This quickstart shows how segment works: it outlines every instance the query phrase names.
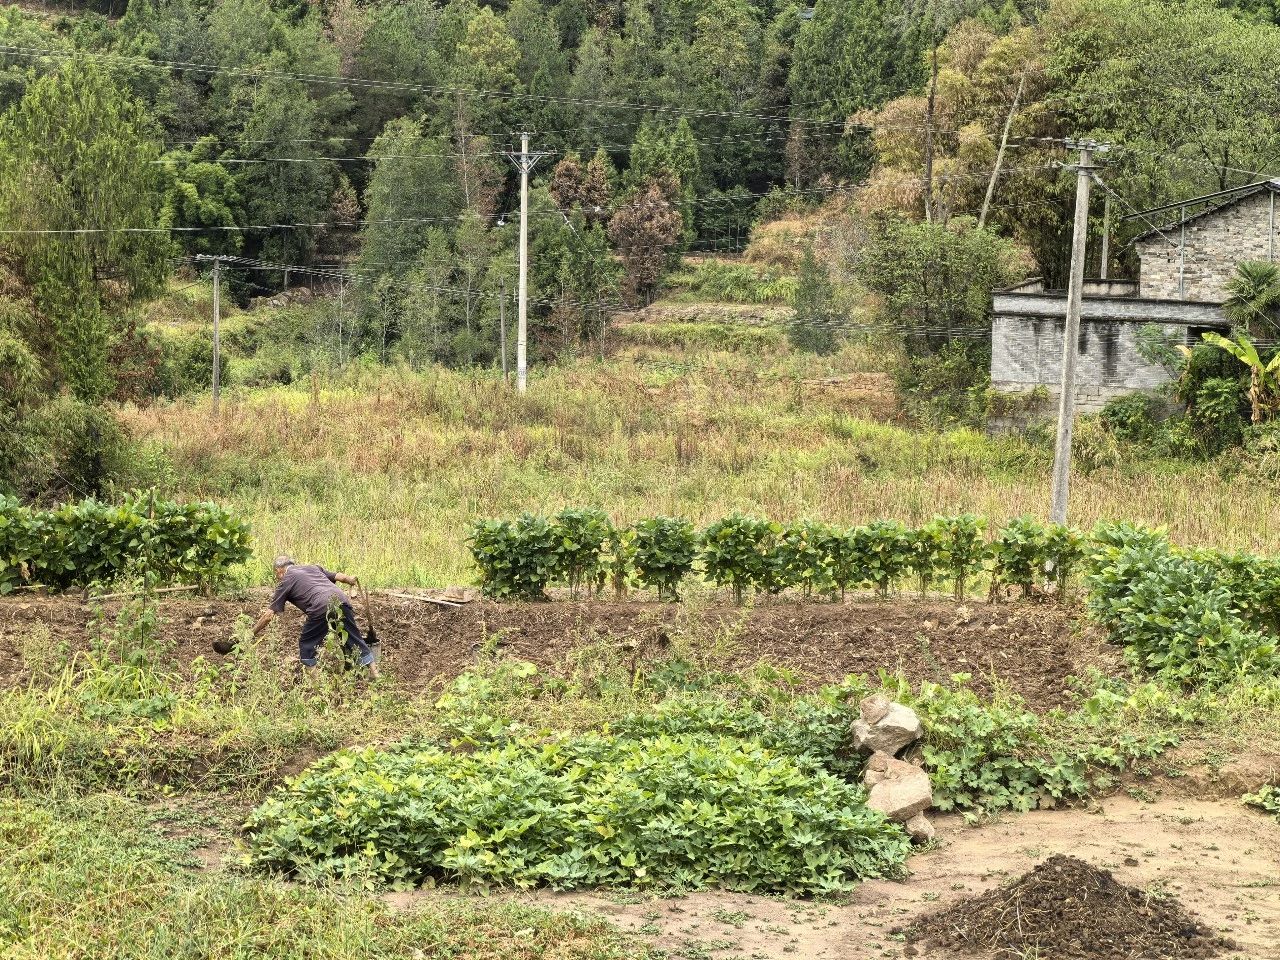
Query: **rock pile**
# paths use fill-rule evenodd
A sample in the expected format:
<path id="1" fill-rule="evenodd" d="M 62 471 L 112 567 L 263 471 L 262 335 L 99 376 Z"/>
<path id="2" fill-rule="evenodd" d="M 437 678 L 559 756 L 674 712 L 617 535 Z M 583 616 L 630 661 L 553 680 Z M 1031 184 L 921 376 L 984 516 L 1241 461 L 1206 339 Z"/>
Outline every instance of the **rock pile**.
<path id="1" fill-rule="evenodd" d="M 867 807 L 881 811 L 887 818 L 904 824 L 911 837 L 918 842 L 926 842 L 934 838 L 934 828 L 923 814 L 932 804 L 932 788 L 927 774 L 919 765 L 897 758 L 923 736 L 922 725 L 916 713 L 908 707 L 878 694 L 863 699 L 858 707 L 860 715 L 851 728 L 854 749 L 870 756 L 864 774 L 864 782 L 869 789 Z"/>

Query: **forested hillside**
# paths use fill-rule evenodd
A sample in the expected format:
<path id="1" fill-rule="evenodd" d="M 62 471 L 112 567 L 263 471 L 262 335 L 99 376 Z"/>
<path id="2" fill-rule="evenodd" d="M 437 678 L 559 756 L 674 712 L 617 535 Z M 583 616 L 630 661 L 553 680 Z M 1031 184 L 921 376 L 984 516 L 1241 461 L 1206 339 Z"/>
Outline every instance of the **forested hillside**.
<path id="1" fill-rule="evenodd" d="M 1071 178 L 1060 170 L 1065 136 L 1091 136 L 1114 143 L 1104 178 L 1125 207 L 1134 208 L 1256 179 L 1279 154 L 1280 35 L 1273 5 L 1137 0 L 1053 0 L 998 5 L 971 0 L 819 0 L 814 7 L 724 0 L 434 2 L 115 0 L 103 3 L 8 7 L 0 15 L 0 424 L 21 424 L 29 446 L 63 433 L 61 464 L 107 454 L 67 446 L 115 429 L 98 404 L 176 390 L 157 374 L 165 347 L 142 320 L 142 306 L 177 279 L 195 283 L 205 255 L 227 256 L 226 285 L 240 303 L 299 282 L 337 290 L 332 310 L 342 357 L 462 365 L 495 363 L 502 292 L 514 288 L 518 178 L 507 156 L 524 130 L 543 153 L 531 194 L 531 313 L 538 356 L 596 347 L 613 311 L 647 303 L 683 254 L 734 254 L 778 218 L 799 217 L 803 226 L 773 265 L 801 277 L 798 313 L 822 320 L 946 335 L 982 327 L 989 286 L 1033 272 L 1061 279 L 1069 230 Z M 1118 226 L 1117 256 L 1124 261 L 1137 224 Z M 13 451 L 4 471 L 27 469 Z"/>

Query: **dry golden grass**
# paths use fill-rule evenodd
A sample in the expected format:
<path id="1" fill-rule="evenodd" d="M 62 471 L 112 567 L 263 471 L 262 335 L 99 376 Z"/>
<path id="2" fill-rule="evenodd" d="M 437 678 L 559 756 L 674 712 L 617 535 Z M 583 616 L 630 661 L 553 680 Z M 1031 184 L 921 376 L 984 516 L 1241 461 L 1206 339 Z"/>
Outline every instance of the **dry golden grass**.
<path id="1" fill-rule="evenodd" d="M 362 572 L 376 583 L 433 585 L 470 581 L 472 574 L 464 539 L 471 520 L 528 511 L 552 512 L 569 504 L 602 506 L 620 523 L 655 514 L 682 514 L 700 523 L 738 509 L 786 520 L 808 516 L 845 524 L 892 516 L 914 524 L 937 513 L 976 512 L 999 522 L 1016 515 L 1047 513 L 1050 452 L 1043 443 L 1018 437 L 992 438 L 964 430 L 940 434 L 909 430 L 860 415 L 867 378 L 855 376 L 875 359 L 849 347 L 830 361 L 783 355 L 772 362 L 739 354 L 708 354 L 684 362 L 648 363 L 629 357 L 536 370 L 523 398 L 489 372 L 363 370 L 338 381 L 231 394 L 216 425 L 204 401 L 159 406 L 126 414 L 135 432 L 163 446 L 175 466 L 175 494 L 216 498 L 243 512 L 253 523 L 261 558 L 283 551 Z M 1224 477 L 1215 465 L 1143 464 L 1074 477 L 1071 521 L 1086 528 L 1101 518 L 1167 526 L 1176 541 L 1273 552 L 1280 548 L 1280 494 L 1243 477 Z"/>

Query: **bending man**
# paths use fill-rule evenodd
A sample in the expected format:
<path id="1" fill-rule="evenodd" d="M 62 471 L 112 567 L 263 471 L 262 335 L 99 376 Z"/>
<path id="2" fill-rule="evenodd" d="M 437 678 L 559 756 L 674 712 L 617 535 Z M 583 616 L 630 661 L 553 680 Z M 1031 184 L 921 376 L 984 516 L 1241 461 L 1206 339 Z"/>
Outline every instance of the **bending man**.
<path id="1" fill-rule="evenodd" d="M 358 578 L 346 574 L 331 572 L 318 565 L 298 565 L 292 557 L 280 556 L 273 561 L 274 574 L 278 584 L 270 604 L 254 625 L 253 634 L 256 638 L 264 631 L 275 615 L 282 613 L 287 603 L 292 603 L 307 616 L 299 640 L 300 663 L 309 668 L 317 664 L 317 653 L 329 630 L 331 610 L 341 622 L 346 635 L 343 647 L 346 654 L 369 668 L 371 677 L 376 679 L 379 675 L 372 652 L 360 633 L 350 599 L 336 584 L 358 585 Z"/>

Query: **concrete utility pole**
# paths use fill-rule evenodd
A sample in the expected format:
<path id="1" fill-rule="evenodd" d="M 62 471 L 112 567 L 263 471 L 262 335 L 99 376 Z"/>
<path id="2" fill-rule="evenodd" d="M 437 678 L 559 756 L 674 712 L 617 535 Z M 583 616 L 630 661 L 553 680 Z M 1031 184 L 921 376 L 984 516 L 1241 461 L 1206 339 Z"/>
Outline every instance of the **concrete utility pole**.
<path id="1" fill-rule="evenodd" d="M 212 351 L 212 416 L 218 417 L 220 410 L 220 275 L 222 258 L 217 256 L 197 255 L 196 261 L 212 261 L 212 300 L 213 322 Z"/>
<path id="2" fill-rule="evenodd" d="M 220 412 L 220 276 L 221 262 L 220 258 L 215 258 L 213 265 L 212 292 L 213 318 L 212 365 L 212 406 L 214 417 L 218 416 Z"/>
<path id="3" fill-rule="evenodd" d="M 1074 414 L 1075 373 L 1081 312 L 1093 154 L 1107 151 L 1108 146 L 1091 141 L 1067 140 L 1067 148 L 1081 151 L 1077 167 L 1077 189 L 1061 374 L 1061 391 L 1052 478 L 1050 521 L 1061 524 L 1066 522 L 1071 455 L 1071 444 Z"/>
<path id="4" fill-rule="evenodd" d="M 500 276 L 500 290 L 499 303 L 500 313 L 499 334 L 502 376 L 505 384 L 508 380 L 507 350 L 505 316 L 505 276 Z"/>
<path id="5" fill-rule="evenodd" d="M 541 158 L 551 155 L 546 152 L 529 152 L 530 133 L 521 132 L 521 149 L 519 154 L 506 154 L 521 172 L 520 200 L 519 273 L 518 298 L 517 365 L 517 391 L 523 393 L 527 388 L 527 299 L 528 249 L 528 196 L 529 174 Z"/>

